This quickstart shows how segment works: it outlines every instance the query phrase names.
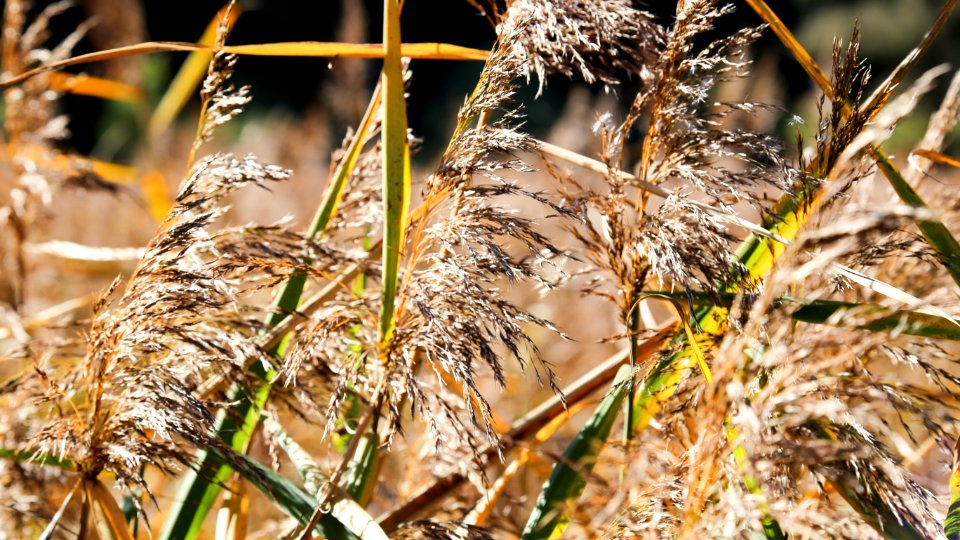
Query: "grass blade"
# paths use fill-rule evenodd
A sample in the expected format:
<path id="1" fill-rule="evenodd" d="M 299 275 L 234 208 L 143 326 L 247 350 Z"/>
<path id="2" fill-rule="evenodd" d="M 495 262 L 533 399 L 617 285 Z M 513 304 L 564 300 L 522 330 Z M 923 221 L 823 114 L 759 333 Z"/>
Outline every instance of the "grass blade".
<path id="1" fill-rule="evenodd" d="M 140 183 L 143 196 L 150 214 L 156 223 L 161 224 L 165 220 L 174 204 L 173 197 L 167 184 L 162 174 L 157 171 L 152 171 L 144 175 Z"/>
<path id="2" fill-rule="evenodd" d="M 795 308 L 789 313 L 792 319 L 806 323 L 841 325 L 845 323 L 845 312 L 870 320 L 856 324 L 856 328 L 876 332 L 885 332 L 918 336 L 939 339 L 960 340 L 960 325 L 950 318 L 931 313 L 914 310 L 893 310 L 881 304 L 839 301 L 833 300 L 815 300 L 811 301 L 788 297 L 782 297 L 776 304 Z M 682 302 L 688 299 L 687 294 L 668 291 L 644 292 L 644 295 L 670 297 Z M 692 297 L 695 305 L 713 305 L 717 299 L 702 293 L 695 293 Z M 719 307 L 730 308 L 736 296 L 729 293 L 719 295 Z"/>
<path id="3" fill-rule="evenodd" d="M 46 466 L 51 466 L 71 470 L 75 467 L 71 461 L 44 454 L 39 454 L 32 451 L 21 451 L 4 448 L 0 448 L 0 459 L 7 459 L 20 462 L 30 462 Z"/>
<path id="4" fill-rule="evenodd" d="M 591 472 L 617 418 L 620 405 L 627 395 L 628 381 L 632 375 L 630 366 L 622 366 L 619 371 L 611 391 L 607 393 L 594 413 L 564 452 L 562 461 L 557 463 L 539 496 L 521 538 L 523 540 L 543 539 L 559 537 L 569 522 L 567 506 L 573 504 L 582 492 L 586 485 L 585 475 Z"/>
<path id="5" fill-rule="evenodd" d="M 336 488 L 335 494 L 330 511 L 326 515 L 331 516 L 346 526 L 348 530 L 357 536 L 365 540 L 384 540 L 388 538 L 374 518 L 363 509 L 346 491 Z M 310 455 L 283 430 L 279 423 L 271 421 L 266 424 L 266 428 L 291 460 L 304 480 L 305 488 L 311 493 L 318 495 L 322 492 L 329 480 Z"/>
<path id="6" fill-rule="evenodd" d="M 376 490 L 381 457 L 379 446 L 380 440 L 377 432 L 369 432 L 362 435 L 359 446 L 346 472 L 347 478 L 345 490 L 361 507 L 366 507 Z"/>
<path id="7" fill-rule="evenodd" d="M 951 476 L 949 481 L 950 495 L 950 504 L 943 525 L 943 534 L 950 540 L 955 540 L 960 539 L 960 438 L 954 450 L 954 459 Z"/>
<path id="8" fill-rule="evenodd" d="M 81 74 L 75 74 L 53 73 L 50 79 L 51 89 L 60 92 L 66 92 L 76 95 L 83 95 L 127 103 L 136 104 L 142 103 L 144 99 L 143 91 L 138 87 L 117 81 Z"/>
<path id="9" fill-rule="evenodd" d="M 382 94 L 382 85 L 378 84 L 374 91 L 373 96 L 354 136 L 348 147 L 345 155 L 341 160 L 337 167 L 308 232 L 308 236 L 312 238 L 325 231 L 338 206 L 342 196 L 345 185 L 355 167 L 381 104 Z"/>
<path id="10" fill-rule="evenodd" d="M 278 43 L 228 46 L 224 50 L 232 54 L 258 56 L 297 57 L 341 57 L 364 58 L 385 58 L 384 48 L 377 44 L 358 44 L 315 42 L 282 42 Z M 400 56 L 418 59 L 486 61 L 488 51 L 443 43 L 410 43 L 400 45 Z"/>
<path id="11" fill-rule="evenodd" d="M 887 178 L 902 201 L 913 208 L 924 209 L 925 217 L 916 220 L 917 225 L 928 242 L 933 247 L 941 261 L 956 283 L 960 284 L 960 245 L 944 224 L 935 215 L 920 195 L 912 188 L 882 149 L 876 147 L 873 152 L 877 160 L 878 166 Z"/>
<path id="12" fill-rule="evenodd" d="M 922 149 L 918 149 L 911 153 L 913 154 L 928 159 L 932 162 L 957 168 L 960 168 L 960 159 L 954 158 L 935 151 Z"/>
<path id="13" fill-rule="evenodd" d="M 946 0 L 938 13 L 937 17 L 928 29 L 919 44 L 904 59 L 880 86 L 876 90 L 864 107 L 865 110 L 878 112 L 883 106 L 895 90 L 906 77 L 916 66 L 931 46 L 934 40 L 946 24 L 957 4 L 957 0 Z"/>
<path id="14" fill-rule="evenodd" d="M 752 234 L 745 240 L 736 253 L 737 259 L 749 272 L 749 280 L 761 280 L 768 274 L 776 260 L 787 247 L 783 242 L 774 238 L 791 239 L 795 237 L 801 225 L 816 207 L 823 193 L 822 189 L 815 192 L 802 191 L 799 196 L 785 196 L 778 201 L 771 216 L 764 219 L 762 227 L 771 232 L 771 236 Z M 673 355 L 660 361 L 649 374 L 632 404 L 633 409 L 631 430 L 643 429 L 658 410 L 661 403 L 672 395 L 674 388 L 696 361 L 693 350 L 688 345 Z M 702 333 L 715 335 L 721 333 L 725 325 L 725 307 L 708 304 L 695 311 L 696 322 Z M 674 344 L 685 343 L 686 335 L 679 335 L 674 338 Z M 732 295 L 735 291 L 729 290 L 724 292 Z"/>
<path id="15" fill-rule="evenodd" d="M 231 462 L 242 477 L 257 488 L 270 499 L 283 511 L 303 524 L 307 523 L 312 514 L 315 498 L 286 478 L 274 472 L 246 455 L 237 454 Z M 330 512 L 322 516 L 314 532 L 323 538 L 332 540 L 337 539 L 359 540 L 363 538 L 352 532 L 342 523 L 335 518 Z M 207 449 L 222 459 L 223 455 L 219 450 L 212 448 Z"/>
<path id="16" fill-rule="evenodd" d="M 747 491 L 761 500 L 758 506 L 760 513 L 760 520 L 765 537 L 769 540 L 784 540 L 786 536 L 776 519 L 770 515 L 768 505 L 761 485 L 753 475 L 749 474 L 747 470 L 750 464 L 750 458 L 746 449 L 738 443 L 738 432 L 734 427 L 730 427 L 728 421 L 726 432 L 728 442 L 732 447 L 733 455 Z"/>
<path id="17" fill-rule="evenodd" d="M 335 42 L 290 42 L 284 43 L 243 45 L 222 47 L 223 51 L 230 54 L 260 56 L 326 57 L 379 59 L 385 57 L 384 48 L 379 44 L 354 44 Z M 37 75 L 72 66 L 132 56 L 165 52 L 194 52 L 201 51 L 212 52 L 213 48 L 207 45 L 185 42 L 151 41 L 89 53 L 44 65 L 17 75 L 0 82 L 0 90 L 19 84 Z M 413 59 L 486 61 L 488 51 L 464 47 L 443 43 L 410 43 L 401 45 L 400 56 Z"/>
<path id="18" fill-rule="evenodd" d="M 845 311 L 861 315 L 890 312 L 887 314 L 856 326 L 867 331 L 898 333 L 938 339 L 960 340 L 960 326 L 948 319 L 934 315 L 906 310 L 896 310 L 891 312 L 880 304 L 853 303 L 821 300 L 803 304 L 791 313 L 792 318 L 799 321 L 818 324 L 842 324 Z"/>
<path id="19" fill-rule="evenodd" d="M 390 343 L 394 328 L 395 303 L 398 290 L 399 269 L 410 196 L 410 158 L 407 137 L 406 106 L 404 92 L 399 10 L 396 0 L 384 0 L 384 49 L 385 53 L 382 77 L 384 92 L 382 119 L 383 175 L 384 224 L 382 255 L 382 299 L 380 317 L 380 333 L 379 342 L 382 355 Z"/>
<path id="20" fill-rule="evenodd" d="M 149 137 L 153 138 L 165 132 L 192 96 L 207 73 L 209 63 L 213 56 L 213 49 L 205 49 L 191 52 L 168 87 L 149 120 L 147 130 Z M 240 7 L 229 3 L 220 10 L 208 24 L 198 43 L 204 46 L 212 47 L 216 41 L 219 27 L 222 21 L 226 26 L 227 32 L 232 28 L 240 14 Z"/>
<path id="21" fill-rule="evenodd" d="M 41 165 L 61 171 L 68 175 L 75 174 L 81 171 L 81 167 L 88 167 L 100 178 L 109 183 L 122 184 L 133 184 L 139 175 L 136 168 L 128 166 L 89 158 L 84 156 L 68 153 L 57 152 L 56 150 L 35 145 L 19 145 L 16 150 L 24 156 L 34 160 Z M 6 152 L 10 151 L 10 147 L 6 145 L 0 145 L 0 151 Z"/>
<path id="22" fill-rule="evenodd" d="M 133 536 L 126 525 L 126 520 L 123 513 L 118 505 L 105 486 L 98 480 L 91 480 L 88 484 L 88 492 L 91 498 L 100 506 L 107 524 L 108 529 L 116 540 L 133 540 Z"/>

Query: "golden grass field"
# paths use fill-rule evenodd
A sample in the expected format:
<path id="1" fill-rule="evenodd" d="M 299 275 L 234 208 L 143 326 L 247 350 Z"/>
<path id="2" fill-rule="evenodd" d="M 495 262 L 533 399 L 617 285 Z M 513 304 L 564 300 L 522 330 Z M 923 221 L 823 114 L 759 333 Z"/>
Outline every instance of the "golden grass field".
<path id="1" fill-rule="evenodd" d="M 3 133 L 0 166 L 0 539 L 487 538 L 960 538 L 960 474 L 957 467 L 960 313 L 960 224 L 959 67 L 933 62 L 951 56 L 956 0 L 915 8 L 875 3 L 833 5 L 780 19 L 786 7 L 760 0 L 687 0 L 651 7 L 629 0 L 464 0 L 491 39 L 484 49 L 444 40 L 411 42 L 424 23 L 403 14 L 421 1 L 340 2 L 333 34 L 318 41 L 237 41 L 273 12 L 258 4 L 228 1 L 192 41 L 151 40 L 153 6 L 131 0 L 58 3 L 6 1 L 0 50 Z M 258 105 L 257 62 L 326 64 L 323 81 L 307 104 Z M 427 77 L 425 85 L 458 85 L 476 67 L 465 92 L 418 85 L 418 70 L 450 65 L 447 80 Z M 163 75 L 152 58 L 181 58 Z"/>

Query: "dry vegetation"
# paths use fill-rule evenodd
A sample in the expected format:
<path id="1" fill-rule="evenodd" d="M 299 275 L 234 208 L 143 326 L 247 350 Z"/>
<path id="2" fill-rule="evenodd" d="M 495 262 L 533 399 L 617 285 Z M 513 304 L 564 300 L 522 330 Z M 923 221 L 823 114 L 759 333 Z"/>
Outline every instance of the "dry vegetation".
<path id="1" fill-rule="evenodd" d="M 397 0 L 384 0 L 384 44 L 296 43 L 230 46 L 228 37 L 240 7 L 227 5 L 198 44 L 142 43 L 71 58 L 88 25 L 52 44 L 48 23 L 69 5 L 55 3 L 28 20 L 30 1 L 5 2 L 2 49 L 4 117 L 0 199 L 0 538 L 555 538 L 957 538 L 960 533 L 960 474 L 950 481 L 959 430 L 960 378 L 954 341 L 960 339 L 960 246 L 950 232 L 960 227 L 960 201 L 947 179 L 958 162 L 944 152 L 960 115 L 960 76 L 943 67 L 912 73 L 955 7 L 950 0 L 900 66 L 876 84 L 859 50 L 858 29 L 835 43 L 832 66 L 824 72 L 762 1 L 681 0 L 672 18 L 657 17 L 632 0 L 469 1 L 495 26 L 498 38 L 489 53 L 445 44 L 403 44 Z M 296 140 L 297 152 L 239 141 L 281 164 L 223 150 L 214 133 L 243 111 L 257 91 L 231 83 L 238 58 L 248 54 L 382 58 L 382 74 L 363 117 L 331 157 L 330 171 L 285 169 L 327 149 L 321 128 L 260 124 L 272 140 Z M 411 171 L 404 83 L 417 76 L 404 57 L 485 63 L 438 162 L 428 171 Z M 773 31 L 821 90 L 812 138 L 786 141 L 759 127 L 784 112 L 771 105 L 727 97 L 751 76 L 751 46 L 764 33 Z M 63 150 L 66 123 L 58 101 L 69 91 L 140 104 L 146 141 L 135 167 L 100 162 Z M 525 134 L 521 86 L 545 92 L 556 75 L 608 87 L 607 108 L 564 122 L 595 127 L 575 134 L 582 148 L 561 148 Z M 187 51 L 191 56 L 158 105 L 146 105 L 141 90 L 114 80 L 63 75 L 63 68 L 163 51 Z M 948 91 L 914 151 L 893 162 L 881 147 L 922 96 L 938 85 Z M 172 132 L 171 122 L 196 91 L 201 112 L 192 141 Z M 736 8 L 768 23 L 721 35 L 714 28 Z M 309 187 L 320 184 L 314 219 L 301 229 Z M 251 199 L 273 218 L 240 225 L 250 215 Z"/>

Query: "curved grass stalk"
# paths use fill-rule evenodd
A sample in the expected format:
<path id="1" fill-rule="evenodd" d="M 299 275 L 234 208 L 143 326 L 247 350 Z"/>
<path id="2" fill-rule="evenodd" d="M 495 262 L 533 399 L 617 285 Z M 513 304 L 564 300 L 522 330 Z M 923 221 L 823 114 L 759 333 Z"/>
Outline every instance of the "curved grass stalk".
<path id="1" fill-rule="evenodd" d="M 354 44 L 335 42 L 287 42 L 279 43 L 257 44 L 221 47 L 222 52 L 244 56 L 316 57 L 381 59 L 386 55 L 381 44 Z M 202 44 L 186 42 L 150 41 L 81 55 L 35 68 L 0 82 L 0 90 L 20 84 L 35 76 L 73 66 L 125 57 L 164 52 L 213 52 L 213 47 Z M 407 43 L 401 45 L 400 56 L 415 59 L 467 61 L 485 61 L 488 51 L 443 43 Z"/>

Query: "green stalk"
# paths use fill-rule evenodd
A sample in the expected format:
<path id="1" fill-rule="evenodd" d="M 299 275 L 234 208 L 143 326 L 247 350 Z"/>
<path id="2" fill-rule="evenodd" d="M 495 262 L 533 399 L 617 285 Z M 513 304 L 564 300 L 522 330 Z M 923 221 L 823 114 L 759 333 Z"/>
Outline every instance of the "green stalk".
<path id="1" fill-rule="evenodd" d="M 629 322 L 629 365 L 631 372 L 628 382 L 627 398 L 624 408 L 626 420 L 624 424 L 623 439 L 625 448 L 629 449 L 633 434 L 633 432 L 630 427 L 633 423 L 634 411 L 632 405 L 635 398 L 636 388 L 636 370 L 638 362 L 637 356 L 639 345 L 638 337 L 641 329 L 640 306 L 641 298 L 630 302 L 631 308 Z M 625 480 L 626 466 L 621 469 L 621 484 Z"/>

